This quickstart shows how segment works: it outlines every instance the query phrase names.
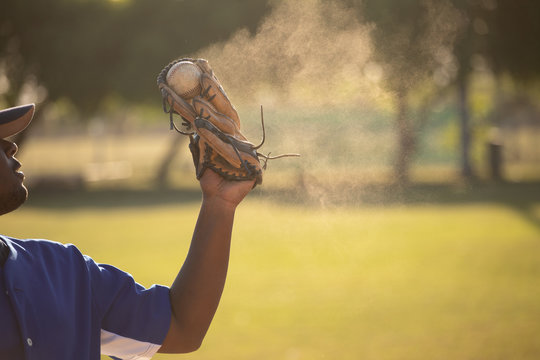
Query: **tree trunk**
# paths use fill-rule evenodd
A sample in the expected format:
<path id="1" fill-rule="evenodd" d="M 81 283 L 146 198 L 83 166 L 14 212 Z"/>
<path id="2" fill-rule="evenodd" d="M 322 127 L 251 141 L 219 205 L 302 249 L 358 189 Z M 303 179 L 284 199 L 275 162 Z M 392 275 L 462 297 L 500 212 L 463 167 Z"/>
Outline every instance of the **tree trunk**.
<path id="1" fill-rule="evenodd" d="M 470 125 L 470 119 L 468 103 L 468 77 L 466 74 L 462 74 L 458 79 L 457 85 L 458 91 L 458 103 L 460 118 L 460 142 L 461 150 L 460 148 L 461 160 L 461 172 L 463 177 L 468 180 L 472 179 L 473 173 L 470 158 L 470 146 L 471 142 Z"/>
<path id="2" fill-rule="evenodd" d="M 414 151 L 415 140 L 411 120 L 408 115 L 407 92 L 405 91 L 400 91 L 397 95 L 397 106 L 398 108 L 396 120 L 398 133 L 398 149 L 395 166 L 395 174 L 398 185 L 403 186 L 407 185 L 409 181 L 409 171 L 411 158 Z"/>
<path id="3" fill-rule="evenodd" d="M 169 178 L 171 166 L 177 155 L 179 151 L 180 146 L 185 143 L 186 135 L 174 134 L 178 136 L 174 136 L 167 151 L 162 159 L 160 166 L 159 166 L 155 180 L 156 185 L 161 188 L 162 187 L 169 187 Z"/>

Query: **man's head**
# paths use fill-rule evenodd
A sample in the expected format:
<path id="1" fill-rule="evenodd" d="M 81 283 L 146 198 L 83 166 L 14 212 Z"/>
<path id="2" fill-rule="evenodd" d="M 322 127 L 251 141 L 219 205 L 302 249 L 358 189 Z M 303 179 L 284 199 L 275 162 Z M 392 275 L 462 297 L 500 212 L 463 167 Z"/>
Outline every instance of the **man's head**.
<path id="1" fill-rule="evenodd" d="M 30 104 L 3 110 L 0 110 L 0 215 L 10 212 L 16 209 L 26 200 L 28 192 L 26 188 L 23 184 L 24 176 L 22 172 L 18 171 L 21 165 L 14 156 L 18 149 L 16 144 L 10 141 L 5 139 L 20 132 L 26 128 L 32 119 L 34 112 L 35 104 Z"/>

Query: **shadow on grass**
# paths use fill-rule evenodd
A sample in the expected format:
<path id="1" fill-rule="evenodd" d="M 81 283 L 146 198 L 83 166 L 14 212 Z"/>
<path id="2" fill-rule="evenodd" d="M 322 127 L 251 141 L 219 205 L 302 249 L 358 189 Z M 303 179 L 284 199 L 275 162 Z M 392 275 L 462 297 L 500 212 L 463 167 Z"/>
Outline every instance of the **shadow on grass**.
<path id="1" fill-rule="evenodd" d="M 450 205 L 495 204 L 509 207 L 540 230 L 540 218 L 535 212 L 535 206 L 540 205 L 540 182 L 511 183 L 505 182 L 499 183 L 473 183 L 469 184 L 439 183 L 428 184 L 430 183 L 413 184 L 403 187 L 385 184 L 340 184 L 329 186 L 313 184 L 296 189 L 261 192 L 260 196 L 292 204 L 301 204 L 324 207 L 351 206 L 376 206 L 417 205 Z"/>
<path id="2" fill-rule="evenodd" d="M 71 189 L 66 191 L 58 190 L 31 189 L 28 200 L 24 207 L 60 209 L 83 208 L 94 208 L 139 207 L 200 202 L 201 198 L 201 192 L 197 189 L 175 189 L 153 190 L 115 189 L 86 190 L 82 189 L 76 190 Z"/>
<path id="3" fill-rule="evenodd" d="M 386 184 L 318 184 L 314 182 L 307 185 L 298 185 L 294 187 L 277 189 L 263 186 L 259 186 L 250 194 L 250 198 L 282 204 L 312 207 L 329 208 L 344 206 L 360 207 L 369 206 L 423 205 L 496 204 L 510 207 L 540 229 L 540 218 L 534 213 L 534 206 L 540 205 L 540 182 L 515 183 L 433 184 L 411 184 L 406 187 L 399 187 Z M 127 189 L 108 189 L 92 190 L 74 189 L 68 190 L 32 189 L 26 207 L 65 209 L 76 208 L 96 208 L 137 207 L 194 203 L 200 202 L 201 194 L 198 188 L 186 189 L 139 190 Z"/>

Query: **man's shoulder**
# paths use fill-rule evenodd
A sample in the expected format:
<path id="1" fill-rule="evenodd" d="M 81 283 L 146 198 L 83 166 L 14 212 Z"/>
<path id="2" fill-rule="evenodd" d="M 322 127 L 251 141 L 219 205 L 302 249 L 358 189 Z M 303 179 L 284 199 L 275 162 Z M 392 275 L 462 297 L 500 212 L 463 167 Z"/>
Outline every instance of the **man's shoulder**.
<path id="1" fill-rule="evenodd" d="M 74 244 L 64 244 L 59 242 L 46 239 L 34 238 L 23 239 L 2 235 L 0 235 L 0 238 L 9 244 L 10 243 L 19 246 L 23 248 L 43 248 L 60 249 L 64 249 L 74 247 Z"/>
<path id="2" fill-rule="evenodd" d="M 49 257 L 64 256 L 70 256 L 83 257 L 83 256 L 74 244 L 66 244 L 46 239 L 22 239 L 1 235 L 0 237 L 10 248 L 11 252 L 23 257 L 30 256 L 30 257 L 38 255 L 41 257 L 45 256 Z"/>

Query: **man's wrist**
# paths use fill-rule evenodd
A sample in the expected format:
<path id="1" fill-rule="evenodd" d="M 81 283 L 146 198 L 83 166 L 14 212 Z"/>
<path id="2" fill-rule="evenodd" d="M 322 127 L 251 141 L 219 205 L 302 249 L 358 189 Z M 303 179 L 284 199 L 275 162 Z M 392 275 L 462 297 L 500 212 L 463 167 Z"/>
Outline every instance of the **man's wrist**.
<path id="1" fill-rule="evenodd" d="M 218 196 L 203 196 L 202 206 L 211 209 L 215 211 L 230 212 L 234 213 L 238 204 L 238 203 L 226 200 Z"/>

